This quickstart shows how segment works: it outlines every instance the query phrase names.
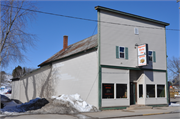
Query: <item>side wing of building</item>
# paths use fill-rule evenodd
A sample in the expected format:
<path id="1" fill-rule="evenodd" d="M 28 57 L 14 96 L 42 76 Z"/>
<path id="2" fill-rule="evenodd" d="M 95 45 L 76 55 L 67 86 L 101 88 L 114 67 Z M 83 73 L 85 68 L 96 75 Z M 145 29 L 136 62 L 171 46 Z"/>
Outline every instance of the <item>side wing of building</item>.
<path id="1" fill-rule="evenodd" d="M 59 95 L 66 94 L 70 95 L 71 94 L 76 94 L 76 93 L 80 94 L 82 99 L 86 101 L 88 103 L 97 107 L 98 105 L 98 64 L 97 66 L 98 61 L 98 57 L 97 50 L 86 53 L 77 55 L 64 60 L 58 61 L 53 63 L 52 66 L 52 79 L 56 80 L 55 81 L 56 86 L 55 87 L 55 95 Z"/>
<path id="2" fill-rule="evenodd" d="M 44 66 L 39 69 L 38 70 L 28 74 L 17 81 L 13 81 L 12 97 L 13 99 L 17 99 L 23 102 L 26 102 L 37 97 L 42 97 L 49 98 L 54 95 L 57 96 L 64 94 L 68 94 L 69 95 L 78 93 L 82 96 L 80 97 L 88 103 L 97 107 L 98 105 L 98 69 L 97 65 L 98 57 L 97 50 L 86 53 L 88 52 L 71 57 L 52 63 L 52 65 Z"/>

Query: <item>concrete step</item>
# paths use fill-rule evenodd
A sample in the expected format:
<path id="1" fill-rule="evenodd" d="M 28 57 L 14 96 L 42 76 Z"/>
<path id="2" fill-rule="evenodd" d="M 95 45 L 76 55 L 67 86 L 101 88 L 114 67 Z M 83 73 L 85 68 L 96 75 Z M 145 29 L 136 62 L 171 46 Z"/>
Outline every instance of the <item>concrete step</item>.
<path id="1" fill-rule="evenodd" d="M 152 109 L 154 107 L 150 106 L 140 105 L 131 105 L 131 106 L 126 108 L 127 110 L 131 110 L 142 109 Z"/>

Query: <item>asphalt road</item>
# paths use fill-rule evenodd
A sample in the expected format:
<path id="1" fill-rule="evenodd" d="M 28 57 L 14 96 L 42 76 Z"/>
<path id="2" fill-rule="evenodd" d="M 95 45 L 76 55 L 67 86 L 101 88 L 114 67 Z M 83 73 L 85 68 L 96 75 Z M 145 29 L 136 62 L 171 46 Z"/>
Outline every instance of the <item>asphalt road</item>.
<path id="1" fill-rule="evenodd" d="M 81 116 L 79 115 L 80 116 L 74 115 L 75 116 L 71 115 L 62 115 L 54 114 L 51 114 L 47 115 L 27 115 L 17 116 L 13 116 L 1 118 L 0 119 L 96 119 L 98 118 L 84 117 L 82 114 Z M 108 119 L 180 119 L 180 113 L 175 113 L 171 114 L 167 114 L 157 115 L 141 116 L 130 117 L 120 118 L 105 118 Z M 101 119 L 103 119 L 102 117 Z"/>
<path id="2" fill-rule="evenodd" d="M 175 113 L 171 114 L 167 114 L 157 115 L 143 116 L 130 117 L 122 118 L 111 118 L 114 119 L 180 119 L 180 113 Z"/>

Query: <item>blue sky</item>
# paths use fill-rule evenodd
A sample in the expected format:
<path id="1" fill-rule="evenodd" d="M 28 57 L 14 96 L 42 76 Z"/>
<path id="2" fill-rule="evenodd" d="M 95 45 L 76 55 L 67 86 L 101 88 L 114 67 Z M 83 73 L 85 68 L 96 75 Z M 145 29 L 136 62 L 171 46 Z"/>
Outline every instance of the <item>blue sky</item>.
<path id="1" fill-rule="evenodd" d="M 9 73 L 11 73 L 14 68 L 19 65 L 23 67 L 34 68 L 38 68 L 37 65 L 38 65 L 62 49 L 63 45 L 63 36 L 68 34 L 68 43 L 69 45 L 84 39 L 92 35 L 95 28 L 97 24 L 96 22 L 79 20 L 78 19 L 74 19 L 63 17 L 37 13 L 36 19 L 32 22 L 29 22 L 28 27 L 28 32 L 32 33 L 37 35 L 37 40 L 35 49 L 30 48 L 26 53 L 27 58 L 26 62 L 22 63 L 11 63 L 6 69 L 2 69 Z M 40 1 L 36 3 L 40 11 L 48 12 L 65 15 L 84 18 L 97 20 L 97 12 L 94 7 L 99 5 L 100 6 L 106 7 L 117 10 L 154 19 L 169 23 L 171 24 L 165 28 L 170 29 L 179 29 L 179 3 L 176 2 L 176 0 L 172 1 L 112 1 L 92 1 L 87 2 L 83 1 L 66 1 L 68 2 L 62 1 Z M 179 33 L 180 32 L 176 31 L 166 30 L 167 48 L 167 53 L 169 58 L 174 57 L 172 56 L 179 57 Z M 97 32 L 97 28 L 96 30 L 94 34 L 98 33 Z"/>

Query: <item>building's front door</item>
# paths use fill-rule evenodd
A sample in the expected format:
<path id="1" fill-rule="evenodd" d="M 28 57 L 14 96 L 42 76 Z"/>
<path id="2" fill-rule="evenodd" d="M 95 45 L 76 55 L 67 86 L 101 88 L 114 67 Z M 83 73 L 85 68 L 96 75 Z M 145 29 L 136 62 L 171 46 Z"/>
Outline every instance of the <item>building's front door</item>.
<path id="1" fill-rule="evenodd" d="M 137 100 L 137 83 L 131 82 L 130 83 L 130 105 L 136 104 Z"/>

